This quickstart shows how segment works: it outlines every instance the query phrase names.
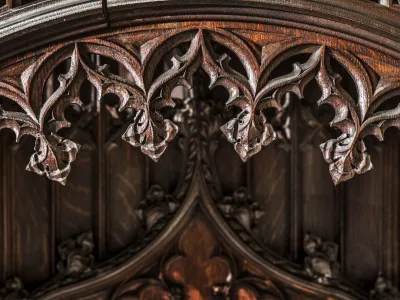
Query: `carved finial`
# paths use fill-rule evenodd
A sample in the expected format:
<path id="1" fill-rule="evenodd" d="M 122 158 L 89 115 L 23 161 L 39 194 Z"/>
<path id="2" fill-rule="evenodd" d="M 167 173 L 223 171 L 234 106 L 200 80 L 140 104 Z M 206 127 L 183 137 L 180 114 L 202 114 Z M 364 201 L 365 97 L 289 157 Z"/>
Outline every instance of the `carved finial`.
<path id="1" fill-rule="evenodd" d="M 392 285 L 391 281 L 387 280 L 383 277 L 382 273 L 379 273 L 377 280 L 376 280 L 374 289 L 370 293 L 370 299 L 373 300 L 400 300 L 400 294 L 397 288 L 393 286 Z"/>
<path id="2" fill-rule="evenodd" d="M 218 206 L 224 216 L 228 218 L 234 218 L 245 228 L 250 231 L 254 227 L 257 225 L 258 221 L 264 214 L 260 207 L 258 203 L 252 200 L 251 196 L 245 187 L 240 187 L 234 192 L 232 196 L 226 196 Z"/>
<path id="3" fill-rule="evenodd" d="M 307 255 L 305 259 L 305 272 L 310 276 L 316 279 L 319 283 L 328 284 L 333 280 L 338 278 L 340 266 L 337 261 L 338 251 L 338 245 L 332 242 L 322 241 L 319 237 L 312 235 L 309 233 L 305 235 L 304 242 L 304 249 Z"/>
<path id="4" fill-rule="evenodd" d="M 65 276 L 72 278 L 76 278 L 80 276 L 85 273 L 90 272 L 94 261 L 94 257 L 93 253 L 94 247 L 93 234 L 92 232 L 88 232 L 80 235 L 74 239 L 70 239 L 62 243 L 58 248 L 61 259 L 57 266 L 59 273 Z"/>
<path id="5" fill-rule="evenodd" d="M 178 204 L 174 198 L 170 195 L 166 194 L 162 188 L 157 185 L 153 185 L 149 190 L 146 195 L 145 199 L 141 201 L 138 208 L 136 212 L 139 219 L 145 225 L 146 231 L 150 231 L 157 222 L 161 219 L 165 217 L 169 214 L 175 211 L 178 206 Z"/>
<path id="6" fill-rule="evenodd" d="M 0 300 L 26 300 L 30 299 L 29 294 L 24 288 L 22 281 L 19 277 L 14 277 L 8 280 L 7 280 L 4 287 L 0 289 Z"/>

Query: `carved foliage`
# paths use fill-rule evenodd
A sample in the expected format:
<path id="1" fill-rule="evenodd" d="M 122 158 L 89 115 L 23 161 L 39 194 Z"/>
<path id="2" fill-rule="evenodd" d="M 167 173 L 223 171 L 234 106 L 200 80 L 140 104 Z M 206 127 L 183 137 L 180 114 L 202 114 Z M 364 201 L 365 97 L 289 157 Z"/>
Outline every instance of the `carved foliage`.
<path id="1" fill-rule="evenodd" d="M 257 221 L 264 215 L 264 213 L 259 206 L 259 204 L 252 199 L 246 188 L 242 187 L 234 192 L 232 196 L 225 197 L 222 201 L 218 206 L 222 214 L 227 218 L 233 218 L 237 220 L 246 230 L 251 231 L 251 229 L 257 225 Z"/>
<path id="2" fill-rule="evenodd" d="M 240 111 L 220 128 L 244 161 L 277 138 L 277 134 L 264 113 L 271 107 L 279 112 L 285 107 L 284 95 L 290 91 L 302 99 L 304 88 L 312 79 L 316 79 L 323 94 L 317 105 L 328 104 L 334 108 L 335 116 L 330 125 L 343 132 L 337 139 L 331 139 L 320 146 L 335 184 L 372 169 L 372 163 L 363 140 L 366 135 L 373 135 L 382 140 L 386 129 L 393 126 L 399 127 L 400 107 L 378 112 L 379 107 L 390 98 L 390 91 L 398 86 L 398 74 L 382 78 L 374 89 L 367 72 L 358 59 L 351 54 L 320 46 L 280 44 L 271 51 L 264 50 L 258 53 L 238 34 L 222 29 L 196 27 L 183 31 L 173 31 L 157 36 L 149 35 L 149 39 L 136 48 L 126 43 L 126 36 L 98 39 L 87 39 L 55 48 L 28 65 L 22 74 L 6 75 L 0 82 L 0 94 L 20 106 L 18 111 L 0 111 L 0 128 L 12 128 L 18 139 L 25 134 L 33 135 L 36 139 L 35 152 L 32 156 L 27 169 L 46 176 L 64 184 L 80 146 L 56 133 L 61 129 L 72 125 L 63 117 L 66 106 L 73 104 L 81 105 L 79 90 L 82 83 L 88 79 L 96 89 L 99 102 L 108 93 L 116 94 L 120 99 L 120 110 L 130 108 L 136 111 L 132 121 L 122 138 L 157 161 L 178 131 L 178 126 L 162 115 L 163 108 L 175 106 L 171 96 L 172 90 L 180 84 L 190 89 L 193 85 L 193 74 L 201 67 L 210 79 L 209 89 L 219 85 L 225 87 L 230 95 L 226 107 L 236 106 Z M 71 61 L 68 73 L 58 76 L 59 86 L 49 98 L 42 103 L 44 83 L 56 65 L 67 59 Z M 354 77 L 359 99 L 353 99 L 340 85 L 341 77 L 332 70 L 329 62 L 333 59 L 337 61 Z M 90 53 L 108 57 L 123 65 L 129 73 L 129 78 L 122 78 L 111 73 L 106 65 L 94 66 L 88 58 Z M 295 63 L 291 73 L 275 78 L 271 77 L 272 72 L 280 62 L 299 53 L 309 53 L 309 59 L 303 63 Z M 171 60 L 171 67 L 160 75 L 155 72 L 162 58 L 168 51 L 189 42 L 183 55 L 174 55 Z M 227 53 L 233 53 L 242 65 L 242 70 L 234 69 L 230 63 L 231 57 Z M 215 43 L 227 50 L 215 50 Z"/>
<path id="3" fill-rule="evenodd" d="M 20 278 L 17 277 L 13 277 L 15 278 L 10 279 L 6 282 L 4 287 L 0 289 L 0 299 L 3 300 L 27 300 L 31 299 L 29 293 L 25 290 L 22 282 Z"/>
<path id="4" fill-rule="evenodd" d="M 320 146 L 325 159 L 329 164 L 330 172 L 335 184 L 345 181 L 351 178 L 356 174 L 361 174 L 371 169 L 372 165 L 370 156 L 366 151 L 366 147 L 364 143 L 363 138 L 368 135 L 374 135 L 378 140 L 383 141 L 385 130 L 391 126 L 400 127 L 399 116 L 400 118 L 400 106 L 390 110 L 376 112 L 377 108 L 385 101 L 387 91 L 380 90 L 379 85 L 373 95 L 371 84 L 365 71 L 360 66 L 352 65 L 350 71 L 358 76 L 357 88 L 359 97 L 357 102 L 340 86 L 341 76 L 333 72 L 329 64 L 329 60 L 321 60 L 321 66 L 317 79 L 322 91 L 322 96 L 317 105 L 327 104 L 331 105 L 335 111 L 335 118 L 331 121 L 330 125 L 338 129 L 343 133 L 336 139 L 332 139 L 328 141 Z M 354 59 L 348 54 L 348 61 Z"/>
<path id="5" fill-rule="evenodd" d="M 335 243 L 323 241 L 318 237 L 310 234 L 306 234 L 304 238 L 304 249 L 307 255 L 305 259 L 305 272 L 310 276 L 315 279 L 320 283 L 326 284 L 330 283 L 334 280 L 338 279 L 339 275 L 339 271 L 340 267 L 337 261 L 338 251 L 338 247 Z"/>
<path id="6" fill-rule="evenodd" d="M 93 253 L 94 247 L 93 235 L 90 231 L 89 233 L 84 233 L 73 239 L 68 240 L 60 244 L 58 248 L 61 260 L 57 265 L 58 270 L 60 275 L 69 278 L 78 278 L 82 275 L 86 273 L 90 272 L 94 262 L 94 257 Z"/>
<path id="7" fill-rule="evenodd" d="M 374 289 L 370 293 L 370 299 L 375 300 L 396 300 L 400 299 L 400 294 L 397 288 L 393 286 L 391 282 L 383 277 L 380 273 L 375 283 L 375 285 Z"/>

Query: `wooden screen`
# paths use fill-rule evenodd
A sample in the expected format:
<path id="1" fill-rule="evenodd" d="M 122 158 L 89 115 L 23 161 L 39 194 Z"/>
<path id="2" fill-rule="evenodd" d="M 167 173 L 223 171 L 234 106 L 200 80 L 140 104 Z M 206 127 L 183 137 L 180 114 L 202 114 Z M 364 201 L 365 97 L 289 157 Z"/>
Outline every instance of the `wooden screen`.
<path id="1" fill-rule="evenodd" d="M 166 1 L 168 8 L 155 21 L 148 14 L 159 12 L 154 4 L 131 6 L 111 1 L 107 8 L 96 3 L 99 16 L 107 12 L 106 28 L 70 31 L 56 10 L 45 16 L 56 18 L 63 34 L 57 37 L 52 28 L 36 27 L 38 37 L 47 31 L 50 37 L 19 49 L 20 37 L 29 34 L 13 9 L 0 20 L 5 45 L 0 63 L 0 126 L 2 130 L 0 154 L 1 192 L 0 221 L 0 299 L 84 299 L 88 300 L 169 299 L 399 299 L 399 195 L 400 59 L 396 29 L 377 27 L 386 18 L 399 15 L 395 3 L 373 3 L 369 1 L 355 1 L 349 9 L 370 9 L 376 16 L 375 32 L 349 21 L 351 10 L 334 20 L 320 17 L 319 26 L 311 26 L 312 13 L 299 0 L 280 6 L 271 2 L 255 9 L 249 1 L 235 1 L 235 8 L 221 2 L 213 13 L 207 1 L 177 6 Z M 21 10 L 21 15 L 36 21 L 30 14 L 46 15 L 41 9 L 64 4 L 43 1 Z M 246 20 L 238 17 L 250 8 L 277 15 L 263 18 L 254 15 Z M 20 24 L 21 30 L 7 35 L 14 28 L 12 24 Z M 344 10 L 344 0 L 331 13 Z M 186 5 L 188 10 L 178 18 L 173 19 Z"/>

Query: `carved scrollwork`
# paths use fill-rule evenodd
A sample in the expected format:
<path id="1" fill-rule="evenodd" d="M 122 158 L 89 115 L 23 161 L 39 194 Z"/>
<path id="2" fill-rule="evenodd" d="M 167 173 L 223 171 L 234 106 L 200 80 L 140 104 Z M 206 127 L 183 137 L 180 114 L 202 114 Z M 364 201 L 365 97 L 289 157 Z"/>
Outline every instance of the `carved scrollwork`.
<path id="1" fill-rule="evenodd" d="M 383 76 L 374 90 L 366 70 L 356 57 L 349 53 L 335 50 L 325 46 L 315 46 L 298 43 L 279 44 L 276 49 L 265 48 L 260 52 L 252 48 L 241 35 L 224 29 L 195 27 L 184 31 L 177 30 L 156 37 L 152 36 L 137 48 L 125 43 L 126 36 L 98 39 L 86 39 L 54 48 L 26 66 L 22 74 L 5 75 L 0 82 L 0 95 L 13 101 L 19 107 L 18 111 L 0 110 L 1 128 L 11 128 L 15 133 L 18 141 L 25 133 L 36 137 L 35 151 L 30 160 L 27 169 L 64 184 L 80 146 L 58 134 L 59 130 L 72 125 L 65 119 L 64 110 L 71 104 L 82 105 L 78 90 L 86 79 L 96 88 L 99 102 L 105 94 L 113 93 L 120 98 L 119 111 L 128 108 L 135 110 L 133 120 L 122 137 L 126 141 L 157 161 L 166 149 L 168 143 L 177 135 L 178 127 L 172 120 L 164 118 L 162 112 L 164 108 L 176 106 L 170 95 L 176 86 L 193 87 L 193 74 L 200 68 L 204 69 L 210 80 L 209 88 L 223 86 L 229 93 L 226 107 L 237 107 L 240 111 L 220 128 L 244 162 L 278 137 L 265 111 L 272 108 L 279 112 L 285 108 L 284 94 L 291 92 L 303 99 L 306 85 L 315 78 L 323 94 L 317 105 L 329 104 L 335 109 L 335 117 L 330 124 L 343 133 L 336 139 L 332 139 L 320 145 L 335 185 L 373 168 L 363 140 L 368 135 L 373 135 L 382 140 L 386 129 L 390 127 L 400 127 L 400 107 L 381 111 L 377 110 L 390 98 L 390 92 L 398 87 L 399 75 Z M 43 94 L 42 87 L 56 65 L 67 59 L 71 60 L 68 72 L 59 76 L 59 86 L 49 98 L 42 103 Z M 330 65 L 332 59 L 338 61 L 353 76 L 358 92 L 358 99 L 353 99 L 340 85 L 341 76 L 333 71 Z M 129 74 L 129 78 L 122 78 L 111 73 L 107 65 L 95 66 L 88 58 L 89 53 L 111 58 L 124 66 Z M 311 54 L 305 63 L 294 63 L 292 72 L 276 78 L 271 77 L 272 72 L 280 62 L 299 53 Z M 181 55 L 174 55 L 171 60 L 171 67 L 160 75 L 156 75 L 156 68 L 165 53 L 188 42 L 187 50 Z M 231 54 L 215 51 L 214 43 L 224 47 L 239 59 L 244 70 L 238 71 L 230 64 Z"/>

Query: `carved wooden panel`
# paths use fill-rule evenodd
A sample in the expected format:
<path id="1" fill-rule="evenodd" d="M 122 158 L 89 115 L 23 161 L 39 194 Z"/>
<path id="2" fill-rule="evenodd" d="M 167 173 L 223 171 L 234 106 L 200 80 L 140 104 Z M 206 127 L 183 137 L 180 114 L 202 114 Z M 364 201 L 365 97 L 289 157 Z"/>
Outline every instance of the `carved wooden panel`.
<path id="1" fill-rule="evenodd" d="M 0 263 L 0 299 L 114 299 L 398 299 L 399 270 L 399 142 L 397 129 L 400 125 L 400 56 L 379 45 L 300 28 L 294 24 L 221 21 L 216 18 L 209 20 L 168 21 L 120 28 L 67 40 L 0 62 L 1 128 L 1 140 L 0 169 L 2 181 Z"/>

